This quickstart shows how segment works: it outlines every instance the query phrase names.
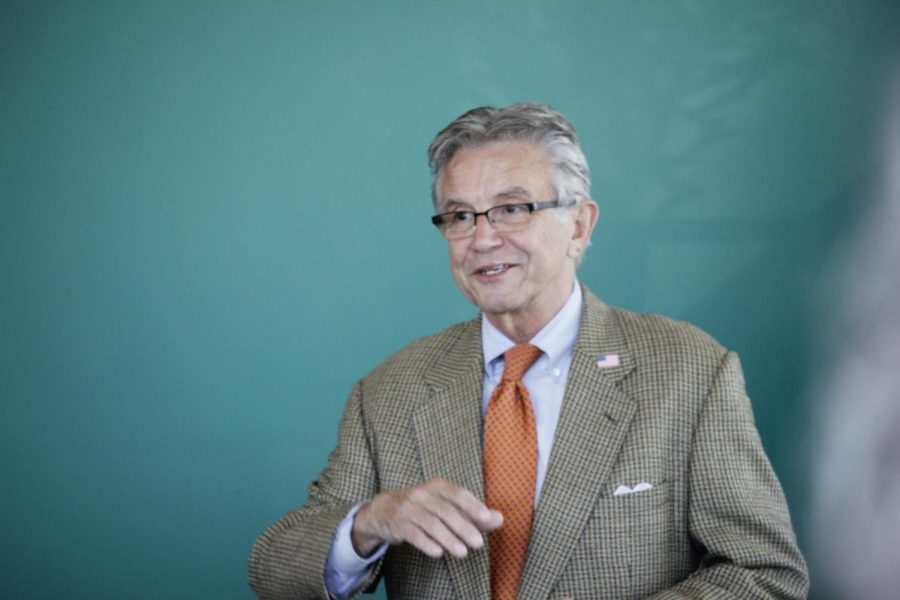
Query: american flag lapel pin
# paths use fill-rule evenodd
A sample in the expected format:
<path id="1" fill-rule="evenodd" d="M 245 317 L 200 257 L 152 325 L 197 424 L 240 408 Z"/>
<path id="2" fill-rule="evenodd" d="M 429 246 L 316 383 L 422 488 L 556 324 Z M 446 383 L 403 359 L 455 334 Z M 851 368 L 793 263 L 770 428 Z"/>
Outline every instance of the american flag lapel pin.
<path id="1" fill-rule="evenodd" d="M 596 366 L 599 368 L 603 368 L 618 367 L 620 363 L 618 354 L 607 354 L 605 355 L 598 355 L 596 359 Z"/>

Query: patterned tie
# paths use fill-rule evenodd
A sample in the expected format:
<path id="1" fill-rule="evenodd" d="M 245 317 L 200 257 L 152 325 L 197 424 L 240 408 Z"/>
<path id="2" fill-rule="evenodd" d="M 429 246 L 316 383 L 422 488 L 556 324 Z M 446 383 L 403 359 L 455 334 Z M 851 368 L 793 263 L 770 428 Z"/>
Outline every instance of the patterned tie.
<path id="1" fill-rule="evenodd" d="M 535 346 L 519 343 L 504 354 L 505 363 L 503 376 L 490 398 L 485 421 L 484 434 L 483 465 L 486 502 L 488 506 L 501 512 L 504 518 L 503 526 L 489 534 L 492 600 L 515 600 L 525 560 L 530 535 L 536 483 L 537 451 L 535 419 L 527 389 L 521 382 L 521 378 L 543 352 Z"/>

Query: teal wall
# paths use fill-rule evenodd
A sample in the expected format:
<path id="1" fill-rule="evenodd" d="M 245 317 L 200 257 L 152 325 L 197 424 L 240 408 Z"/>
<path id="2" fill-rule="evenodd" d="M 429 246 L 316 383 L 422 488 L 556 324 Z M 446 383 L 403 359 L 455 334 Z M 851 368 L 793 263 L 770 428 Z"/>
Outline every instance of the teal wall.
<path id="1" fill-rule="evenodd" d="M 353 382 L 406 342 L 474 314 L 448 277 L 444 245 L 431 226 L 425 147 L 438 129 L 470 106 L 532 100 L 550 103 L 568 115 L 582 135 L 603 214 L 580 278 L 611 304 L 692 320 L 742 355 L 762 437 L 785 487 L 805 545 L 807 422 L 815 407 L 802 400 L 810 361 L 810 295 L 824 260 L 866 199 L 871 133 L 884 77 L 900 36 L 897 2 L 779 1 L 506 2 L 2 2 L 0 13 L 0 560 L 5 576 L 0 596 L 14 598 L 249 598 L 244 563 L 255 535 L 284 511 L 300 504 L 333 443 L 343 401 Z"/>

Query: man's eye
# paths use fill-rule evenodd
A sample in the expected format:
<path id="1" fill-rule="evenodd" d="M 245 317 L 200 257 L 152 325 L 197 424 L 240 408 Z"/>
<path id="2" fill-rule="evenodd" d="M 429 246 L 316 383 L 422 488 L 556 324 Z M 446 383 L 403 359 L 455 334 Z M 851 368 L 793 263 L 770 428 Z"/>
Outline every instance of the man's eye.
<path id="1" fill-rule="evenodd" d="M 456 211 L 451 214 L 450 219 L 452 223 L 467 223 L 471 221 L 473 217 L 473 213 L 469 211 Z"/>
<path id="2" fill-rule="evenodd" d="M 507 215 L 519 215 L 528 212 L 528 207 L 524 204 L 507 204 L 502 207 L 503 213 Z"/>

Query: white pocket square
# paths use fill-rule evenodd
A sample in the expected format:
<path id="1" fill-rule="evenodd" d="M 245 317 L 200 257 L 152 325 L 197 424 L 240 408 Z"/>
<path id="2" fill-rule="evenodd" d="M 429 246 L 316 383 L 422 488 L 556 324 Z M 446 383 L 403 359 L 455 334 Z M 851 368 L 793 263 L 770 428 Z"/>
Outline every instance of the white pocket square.
<path id="1" fill-rule="evenodd" d="M 653 488 L 653 485 L 647 482 L 641 482 L 630 488 L 630 487 L 623 485 L 618 486 L 612 495 L 615 496 L 620 496 L 634 493 L 649 490 Z"/>

